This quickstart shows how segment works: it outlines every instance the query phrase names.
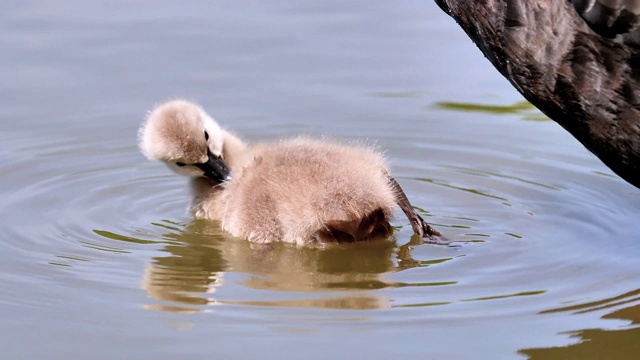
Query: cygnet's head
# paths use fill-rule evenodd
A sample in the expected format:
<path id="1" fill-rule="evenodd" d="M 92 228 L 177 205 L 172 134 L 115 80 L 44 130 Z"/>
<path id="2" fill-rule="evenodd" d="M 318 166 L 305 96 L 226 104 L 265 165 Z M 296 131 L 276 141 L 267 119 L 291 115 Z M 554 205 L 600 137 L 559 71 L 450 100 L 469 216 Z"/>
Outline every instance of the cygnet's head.
<path id="1" fill-rule="evenodd" d="M 205 176 L 211 178 L 218 184 L 230 179 L 230 170 L 222 158 L 222 151 L 224 143 L 224 132 L 214 120 L 198 105 L 185 100 L 173 100 L 155 107 L 149 114 L 141 126 L 138 136 L 140 149 L 147 158 L 161 161 L 178 174 L 196 177 Z"/>

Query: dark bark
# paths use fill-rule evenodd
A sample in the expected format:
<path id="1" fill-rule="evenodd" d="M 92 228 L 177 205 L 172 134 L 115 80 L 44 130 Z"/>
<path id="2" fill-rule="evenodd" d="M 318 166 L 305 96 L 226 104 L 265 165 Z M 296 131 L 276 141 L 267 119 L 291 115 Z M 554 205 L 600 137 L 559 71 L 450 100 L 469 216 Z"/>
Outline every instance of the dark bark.
<path id="1" fill-rule="evenodd" d="M 435 0 L 447 14 L 453 17 L 502 75 L 506 77 L 527 100 L 568 131 L 618 175 L 640 189 L 640 119 L 639 96 L 640 52 L 634 45 L 624 41 L 626 37 L 596 33 L 567 0 Z M 624 27 L 619 25 L 616 31 L 630 31 L 634 26 Z"/>

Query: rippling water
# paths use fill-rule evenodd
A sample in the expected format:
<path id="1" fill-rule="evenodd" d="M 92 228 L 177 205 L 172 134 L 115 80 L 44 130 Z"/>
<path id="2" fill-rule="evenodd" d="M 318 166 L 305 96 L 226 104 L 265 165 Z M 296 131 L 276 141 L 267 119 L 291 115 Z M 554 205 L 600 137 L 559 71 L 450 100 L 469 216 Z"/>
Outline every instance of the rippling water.
<path id="1" fill-rule="evenodd" d="M 384 3 L 323 1 L 215 2 L 25 2 L 9 1 L 0 15 L 0 118 L 5 127 L 0 134 L 1 283 L 2 349 L 10 358 L 209 358 L 213 355 L 252 359 L 258 354 L 284 358 L 427 356 L 435 358 L 630 358 L 640 351 L 639 191 L 618 178 L 557 125 L 528 105 L 488 63 L 450 19 L 429 1 Z M 222 123 L 251 141 L 272 140 L 303 134 L 374 143 L 386 151 L 396 178 L 427 220 L 457 243 L 451 246 L 422 245 L 401 215 L 394 224 L 399 228 L 390 240 L 309 250 L 282 245 L 266 250 L 226 236 L 214 224 L 191 219 L 186 181 L 140 155 L 135 142 L 138 124 L 154 103 L 174 95 L 196 99 Z"/>

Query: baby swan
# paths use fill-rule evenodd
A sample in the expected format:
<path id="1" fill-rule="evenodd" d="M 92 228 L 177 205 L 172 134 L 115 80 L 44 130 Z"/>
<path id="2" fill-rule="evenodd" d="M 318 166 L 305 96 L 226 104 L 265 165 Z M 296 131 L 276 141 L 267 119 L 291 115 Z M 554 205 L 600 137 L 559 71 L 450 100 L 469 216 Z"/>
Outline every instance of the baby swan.
<path id="1" fill-rule="evenodd" d="M 258 144 L 249 148 L 236 136 L 222 128 L 197 104 L 183 100 L 173 100 L 155 107 L 146 118 L 139 131 L 139 146 L 144 155 L 149 159 L 162 161 L 175 172 L 192 177 L 195 217 L 219 221 L 223 229 L 236 237 L 259 243 L 280 241 L 299 244 L 357 241 L 389 236 L 393 231 L 389 221 L 394 210 L 399 206 L 409 218 L 414 232 L 430 242 L 441 243 L 440 234 L 429 226 L 412 208 L 405 194 L 386 168 L 382 154 L 363 146 L 350 146 L 322 141 L 300 138 L 273 144 Z"/>

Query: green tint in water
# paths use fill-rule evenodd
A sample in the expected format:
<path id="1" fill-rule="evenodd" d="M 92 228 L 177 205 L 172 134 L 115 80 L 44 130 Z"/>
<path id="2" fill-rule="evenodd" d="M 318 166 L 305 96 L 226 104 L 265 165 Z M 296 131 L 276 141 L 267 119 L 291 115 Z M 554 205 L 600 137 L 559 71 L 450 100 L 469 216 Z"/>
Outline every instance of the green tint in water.
<path id="1" fill-rule="evenodd" d="M 523 100 L 510 105 L 494 105 L 474 103 L 467 103 L 449 102 L 443 101 L 435 103 L 435 107 L 446 110 L 452 110 L 466 112 L 480 112 L 498 115 L 516 114 L 522 116 L 522 119 L 536 121 L 549 121 L 550 119 L 543 115 L 531 104 L 527 101 Z"/>

